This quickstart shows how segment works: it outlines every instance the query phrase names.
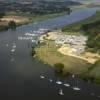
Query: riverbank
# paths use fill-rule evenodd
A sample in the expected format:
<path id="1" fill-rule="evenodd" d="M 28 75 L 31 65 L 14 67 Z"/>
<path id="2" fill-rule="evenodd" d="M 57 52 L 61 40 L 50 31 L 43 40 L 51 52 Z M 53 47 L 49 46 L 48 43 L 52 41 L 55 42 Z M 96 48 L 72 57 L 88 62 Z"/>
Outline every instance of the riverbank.
<path id="1" fill-rule="evenodd" d="M 39 21 L 46 20 L 50 18 L 52 19 L 53 18 L 58 17 L 64 15 L 66 15 L 66 12 L 63 12 L 61 13 L 49 14 L 38 16 L 39 15 L 35 16 L 29 15 L 31 16 L 27 15 L 23 15 L 25 16 L 21 15 L 14 14 L 3 16 L 5 17 L 0 18 L 0 31 L 5 31 L 9 29 L 8 24 L 10 21 L 14 21 L 15 22 L 17 27 L 23 25 L 36 22 Z"/>

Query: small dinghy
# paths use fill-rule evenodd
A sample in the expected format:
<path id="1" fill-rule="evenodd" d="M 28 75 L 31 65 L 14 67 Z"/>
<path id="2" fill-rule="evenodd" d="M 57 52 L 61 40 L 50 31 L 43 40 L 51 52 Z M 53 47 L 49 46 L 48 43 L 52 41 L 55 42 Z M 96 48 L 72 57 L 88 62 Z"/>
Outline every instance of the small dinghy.
<path id="1" fill-rule="evenodd" d="M 59 95 L 64 95 L 63 90 L 61 88 L 59 91 Z"/>
<path id="2" fill-rule="evenodd" d="M 42 75 L 40 75 L 40 78 L 42 79 L 46 78 Z"/>
<path id="3" fill-rule="evenodd" d="M 60 81 L 56 81 L 56 85 L 57 84 L 61 85 L 63 83 Z"/>
<path id="4" fill-rule="evenodd" d="M 69 87 L 70 87 L 70 84 L 65 83 L 64 86 Z"/>
<path id="5" fill-rule="evenodd" d="M 73 90 L 79 91 L 82 90 L 78 87 L 73 87 Z"/>

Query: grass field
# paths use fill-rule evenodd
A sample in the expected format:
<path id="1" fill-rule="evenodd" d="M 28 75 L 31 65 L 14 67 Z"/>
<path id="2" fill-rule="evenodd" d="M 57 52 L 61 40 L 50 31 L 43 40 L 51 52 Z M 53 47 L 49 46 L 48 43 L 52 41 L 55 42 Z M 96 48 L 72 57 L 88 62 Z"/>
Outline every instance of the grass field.
<path id="1" fill-rule="evenodd" d="M 46 44 L 38 46 L 35 48 L 36 54 L 39 59 L 48 64 L 52 66 L 53 68 L 54 66 L 54 64 L 59 63 L 65 64 L 64 65 L 64 71 L 63 69 L 64 73 L 65 73 L 69 72 L 75 74 L 79 74 L 83 73 L 87 71 L 91 64 L 90 64 L 85 61 L 74 57 L 66 56 L 63 55 L 58 52 L 57 51 L 58 47 L 56 47 L 55 43 L 52 41 L 46 41 Z"/>

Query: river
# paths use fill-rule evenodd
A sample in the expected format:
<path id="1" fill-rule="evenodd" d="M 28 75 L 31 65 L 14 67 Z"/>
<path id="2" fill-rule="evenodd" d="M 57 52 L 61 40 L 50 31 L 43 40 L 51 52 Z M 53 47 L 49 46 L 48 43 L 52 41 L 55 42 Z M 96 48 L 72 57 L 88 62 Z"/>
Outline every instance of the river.
<path id="1" fill-rule="evenodd" d="M 97 100 L 100 98 L 100 86 L 98 85 L 93 84 L 89 83 L 85 83 L 85 82 L 81 80 L 76 78 L 72 78 L 71 76 L 67 78 L 61 79 L 55 76 L 54 71 L 49 65 L 44 64 L 36 59 L 33 59 L 31 56 L 31 47 L 32 43 L 31 40 L 19 40 L 18 37 L 24 37 L 26 32 L 30 32 L 38 30 L 40 28 L 46 28 L 50 30 L 56 28 L 62 27 L 62 26 L 76 22 L 89 17 L 93 15 L 95 13 L 96 9 L 97 8 L 86 8 L 76 11 L 72 12 L 70 15 L 66 15 L 55 18 L 42 21 L 25 25 L 18 27 L 17 28 L 15 31 L 11 30 L 9 30 L 5 32 L 0 32 L 0 99 L 3 100 L 50 100 Z M 66 83 L 70 84 L 70 87 L 66 87 L 62 84 L 58 85 L 56 82 L 58 79 L 64 83 Z M 77 85 L 82 90 L 78 91 L 73 90 L 73 87 Z M 62 89 L 64 94 L 65 95 L 59 95 L 59 90 Z M 43 77 L 39 77 L 42 75 L 43 75 Z M 12 50 L 14 49 L 15 51 Z"/>

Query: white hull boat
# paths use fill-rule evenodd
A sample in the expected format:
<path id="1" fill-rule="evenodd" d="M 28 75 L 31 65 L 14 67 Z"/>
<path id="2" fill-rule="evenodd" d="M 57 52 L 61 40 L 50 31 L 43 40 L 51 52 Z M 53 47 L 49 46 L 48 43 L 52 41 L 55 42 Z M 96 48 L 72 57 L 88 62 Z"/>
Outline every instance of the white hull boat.
<path id="1" fill-rule="evenodd" d="M 70 87 L 70 84 L 66 84 L 68 83 L 64 84 L 65 85 L 63 86 Z"/>
<path id="2" fill-rule="evenodd" d="M 79 91 L 82 90 L 78 87 L 73 87 L 73 90 Z"/>

